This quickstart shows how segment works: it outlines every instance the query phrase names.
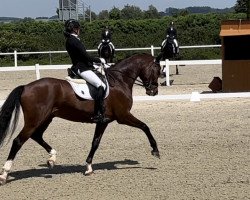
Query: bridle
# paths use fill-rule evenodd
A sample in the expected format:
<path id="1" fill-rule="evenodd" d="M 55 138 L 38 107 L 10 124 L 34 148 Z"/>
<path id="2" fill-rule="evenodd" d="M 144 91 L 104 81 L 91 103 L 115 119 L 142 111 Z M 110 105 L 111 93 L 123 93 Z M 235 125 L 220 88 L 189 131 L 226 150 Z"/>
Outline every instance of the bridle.
<path id="1" fill-rule="evenodd" d="M 143 87 L 147 90 L 151 90 L 151 91 L 157 88 L 158 86 L 158 82 L 155 82 L 157 83 L 150 81 L 152 80 L 148 81 L 143 81 L 135 80 L 138 81 L 140 83 L 142 84 L 140 84 L 134 83 Z M 150 69 L 154 64 L 154 60 L 153 63 L 147 68 Z M 151 71 L 150 78 L 152 74 L 152 69 Z"/>

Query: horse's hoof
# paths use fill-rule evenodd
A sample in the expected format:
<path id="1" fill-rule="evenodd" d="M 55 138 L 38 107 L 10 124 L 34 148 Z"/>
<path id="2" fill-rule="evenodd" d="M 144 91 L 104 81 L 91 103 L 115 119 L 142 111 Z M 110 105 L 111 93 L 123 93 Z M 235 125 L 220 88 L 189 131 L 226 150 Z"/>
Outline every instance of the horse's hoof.
<path id="1" fill-rule="evenodd" d="M 51 169 L 55 166 L 55 162 L 51 160 L 48 160 L 47 162 L 47 166 Z"/>
<path id="2" fill-rule="evenodd" d="M 85 174 L 85 176 L 89 176 L 95 173 L 93 172 L 95 171 L 86 171 Z"/>
<path id="3" fill-rule="evenodd" d="M 6 182 L 7 178 L 6 178 L 2 175 L 0 175 L 0 185 L 4 185 Z"/>
<path id="4" fill-rule="evenodd" d="M 159 151 L 151 151 L 151 154 L 156 157 L 160 159 L 160 156 Z"/>

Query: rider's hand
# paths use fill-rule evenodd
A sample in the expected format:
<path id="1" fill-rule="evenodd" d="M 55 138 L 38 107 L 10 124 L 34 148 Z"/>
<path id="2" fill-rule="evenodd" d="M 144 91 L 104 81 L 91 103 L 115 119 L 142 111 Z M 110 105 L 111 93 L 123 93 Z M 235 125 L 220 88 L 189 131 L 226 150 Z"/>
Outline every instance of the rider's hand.
<path id="1" fill-rule="evenodd" d="M 106 64 L 104 64 L 104 67 L 105 69 L 110 68 L 110 65 Z"/>
<path id="2" fill-rule="evenodd" d="M 104 58 L 100 58 L 100 60 L 102 64 L 106 64 L 106 62 Z"/>

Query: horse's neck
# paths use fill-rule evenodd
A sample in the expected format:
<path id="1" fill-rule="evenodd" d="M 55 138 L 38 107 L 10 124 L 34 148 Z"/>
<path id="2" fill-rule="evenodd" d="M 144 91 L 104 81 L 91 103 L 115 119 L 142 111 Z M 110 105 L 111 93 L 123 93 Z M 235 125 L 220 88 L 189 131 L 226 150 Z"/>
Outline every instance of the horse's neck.
<path id="1" fill-rule="evenodd" d="M 128 64 L 124 64 L 121 68 L 119 65 L 116 65 L 113 69 L 117 74 L 118 76 L 115 75 L 116 78 L 122 80 L 122 84 L 126 84 L 127 86 L 132 88 L 135 82 L 139 75 L 140 71 L 140 66 Z"/>

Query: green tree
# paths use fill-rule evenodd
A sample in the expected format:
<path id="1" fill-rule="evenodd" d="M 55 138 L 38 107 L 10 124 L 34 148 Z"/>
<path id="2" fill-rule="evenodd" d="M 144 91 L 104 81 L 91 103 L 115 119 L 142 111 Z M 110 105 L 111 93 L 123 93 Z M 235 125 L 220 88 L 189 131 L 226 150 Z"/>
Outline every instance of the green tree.
<path id="1" fill-rule="evenodd" d="M 110 10 L 109 15 L 109 19 L 117 20 L 121 19 L 121 13 L 119 9 L 115 7 L 114 7 Z"/>
<path id="2" fill-rule="evenodd" d="M 144 18 L 148 19 L 159 18 L 161 17 L 160 13 L 158 12 L 157 8 L 152 5 L 150 5 L 148 10 L 144 12 Z"/>
<path id="3" fill-rule="evenodd" d="M 247 11 L 247 1 L 249 0 L 237 0 L 236 4 L 235 5 L 235 12 L 238 13 L 246 13 Z"/>
<path id="4" fill-rule="evenodd" d="M 247 17 L 249 20 L 250 16 L 250 0 L 237 0 L 236 4 L 235 5 L 235 12 L 238 13 L 247 13 Z"/>
<path id="5" fill-rule="evenodd" d="M 99 13 L 98 18 L 101 20 L 108 19 L 109 18 L 109 14 L 108 10 L 103 10 Z"/>
<path id="6" fill-rule="evenodd" d="M 124 19 L 142 19 L 143 14 L 140 8 L 136 6 L 131 6 L 127 4 L 121 11 L 121 18 Z"/>

